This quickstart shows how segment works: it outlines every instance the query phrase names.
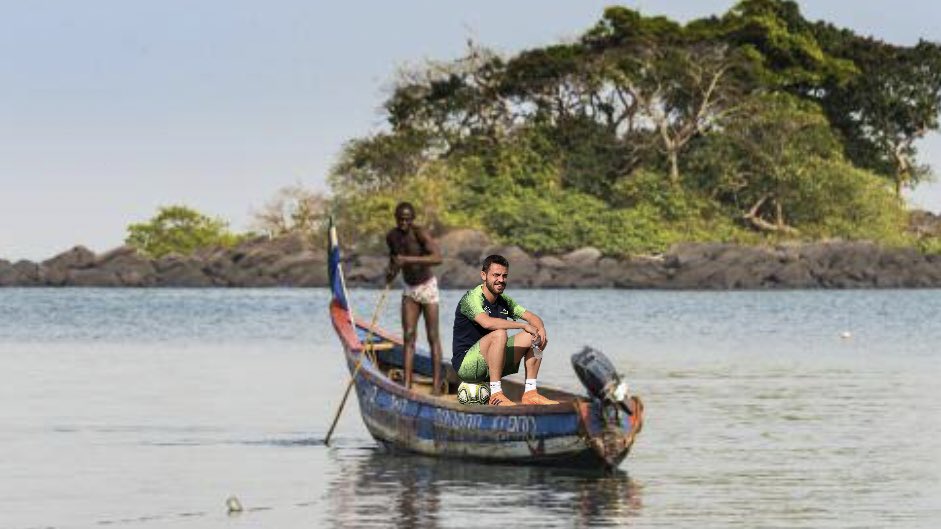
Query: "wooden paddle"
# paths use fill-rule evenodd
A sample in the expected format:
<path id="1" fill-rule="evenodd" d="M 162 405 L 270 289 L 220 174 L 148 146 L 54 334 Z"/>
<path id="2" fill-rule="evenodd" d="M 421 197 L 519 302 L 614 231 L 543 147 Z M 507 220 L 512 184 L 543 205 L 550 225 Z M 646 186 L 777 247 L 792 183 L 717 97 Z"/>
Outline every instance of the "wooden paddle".
<path id="1" fill-rule="evenodd" d="M 367 330 L 367 336 L 363 343 L 363 349 L 353 371 L 340 403 L 324 441 L 325 445 L 329 446 L 329 441 L 337 424 L 355 380 L 357 374 L 362 364 L 364 355 L 371 353 L 370 359 L 375 363 L 375 355 L 374 348 L 371 347 L 371 342 L 378 317 L 381 312 L 393 281 L 389 280 L 386 283 L 377 303 L 369 326 Z"/>

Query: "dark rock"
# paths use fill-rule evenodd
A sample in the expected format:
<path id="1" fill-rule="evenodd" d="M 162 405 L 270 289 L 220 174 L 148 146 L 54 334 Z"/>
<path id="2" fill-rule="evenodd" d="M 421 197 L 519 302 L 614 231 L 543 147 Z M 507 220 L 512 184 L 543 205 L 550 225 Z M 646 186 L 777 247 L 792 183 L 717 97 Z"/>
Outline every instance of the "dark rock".
<path id="1" fill-rule="evenodd" d="M 48 286 L 64 286 L 67 282 L 69 269 L 60 266 L 52 267 L 48 267 L 44 265 L 39 265 L 39 283 Z"/>
<path id="2" fill-rule="evenodd" d="M 614 286 L 624 288 L 668 288 L 670 276 L 665 257 L 656 257 L 638 256 L 624 260 L 619 274 L 614 280 Z"/>
<path id="3" fill-rule="evenodd" d="M 593 248 L 583 248 L 561 256 L 531 256 L 517 246 L 495 246 L 482 234 L 472 230 L 456 230 L 441 238 L 444 260 L 435 270 L 442 288 L 468 289 L 480 283 L 481 258 L 494 252 L 509 259 L 511 287 L 716 289 L 797 288 L 890 288 L 941 287 L 941 255 L 925 255 L 912 248 L 890 248 L 867 242 L 833 240 L 814 243 L 790 243 L 773 246 L 742 246 L 725 243 L 688 243 L 675 245 L 663 256 L 610 257 Z M 129 247 L 119 247 L 97 257 L 81 245 L 38 264 L 23 259 L 13 264 L 0 258 L 0 286 L 165 286 L 212 287 L 327 286 L 327 272 L 323 247 L 298 235 L 270 240 L 262 236 L 231 249 L 217 248 L 202 250 L 190 256 L 169 256 L 155 260 L 146 258 Z M 347 252 L 344 266 L 350 285 L 382 285 L 388 260 L 382 248 L 364 253 Z"/>
<path id="4" fill-rule="evenodd" d="M 6 260 L 0 259 L 0 286 L 14 286 L 18 284 L 19 277 L 19 273 L 15 270 L 10 262 Z"/>
<path id="5" fill-rule="evenodd" d="M 558 275 L 559 269 L 557 269 L 546 267 L 539 267 L 534 278 L 532 278 L 531 285 L 534 288 L 554 288 L 557 284 L 556 279 Z"/>
<path id="6" fill-rule="evenodd" d="M 96 260 L 95 254 L 85 247 L 78 245 L 69 250 L 59 254 L 41 263 L 45 267 L 51 269 L 55 268 L 62 269 L 71 269 L 88 268 L 94 265 Z"/>
<path id="7" fill-rule="evenodd" d="M 514 287 L 524 287 L 531 286 L 536 272 L 536 260 L 527 253 L 517 246 L 491 246 L 482 253 L 482 258 L 495 254 L 500 255 L 506 258 L 509 264 L 509 280 Z M 476 264 L 475 270 L 479 271 L 482 261 Z M 480 282 L 478 273 L 478 283 Z"/>
<path id="8" fill-rule="evenodd" d="M 242 243 L 230 252 L 232 264 L 240 268 L 251 268 L 271 266 L 284 256 L 298 253 L 311 248 L 301 234 L 292 234 L 273 239 L 265 237 L 259 237 Z M 217 257 L 214 252 L 211 257 Z"/>
<path id="9" fill-rule="evenodd" d="M 192 257 L 183 257 L 175 255 L 170 255 L 158 259 L 155 263 L 157 275 L 155 283 L 157 286 L 178 287 L 206 287 L 213 286 L 214 282 L 203 270 L 200 262 Z"/>
<path id="10" fill-rule="evenodd" d="M 272 251 L 285 255 L 296 254 L 308 250 L 312 250 L 316 249 L 319 253 L 325 249 L 322 243 L 313 248 L 309 239 L 300 233 L 291 233 L 272 239 L 267 246 Z M 321 241 L 318 238 L 318 243 Z"/>
<path id="11" fill-rule="evenodd" d="M 385 276 L 389 261 L 388 256 L 355 256 L 346 271 L 345 279 L 352 285 L 380 285 L 384 283 Z"/>
<path id="12" fill-rule="evenodd" d="M 708 288 L 727 289 L 758 288 L 763 278 L 770 274 L 770 270 L 763 270 L 762 265 L 770 262 L 769 255 L 760 249 L 723 244 L 708 244 L 696 249 L 686 245 L 675 249 L 671 262 L 675 270 L 671 282 L 675 288 Z"/>
<path id="13" fill-rule="evenodd" d="M 782 263 L 768 275 L 762 285 L 772 288 L 811 288 L 816 286 L 816 281 L 810 273 L 809 267 L 804 263 L 797 261 Z"/>
<path id="14" fill-rule="evenodd" d="M 207 272 L 207 276 L 211 277 L 214 284 L 221 286 L 242 287 L 251 288 L 258 287 L 277 286 L 277 281 L 272 277 L 265 275 L 263 270 L 258 268 L 233 268 L 228 270 L 226 276 L 210 276 Z"/>
<path id="15" fill-rule="evenodd" d="M 562 256 L 561 260 L 570 266 L 593 266 L 602 256 L 602 252 L 596 248 L 592 247 L 583 247 L 585 248 L 578 249 Z"/>
<path id="16" fill-rule="evenodd" d="M 95 263 L 95 268 L 104 272 L 109 272 L 114 274 L 123 286 L 136 287 L 154 286 L 157 282 L 157 271 L 153 261 L 139 254 L 134 248 L 127 246 L 121 246 L 98 257 Z"/>
<path id="17" fill-rule="evenodd" d="M 440 237 L 437 241 L 443 257 L 455 259 L 471 264 L 479 264 L 485 255 L 482 255 L 482 251 L 486 248 L 490 247 L 492 243 L 488 236 L 476 230 L 468 229 L 457 229 L 449 232 Z"/>
<path id="18" fill-rule="evenodd" d="M 550 255 L 545 256 L 538 257 L 537 263 L 540 268 L 556 269 L 563 269 L 568 266 L 565 261 L 558 257 Z"/>
<path id="19" fill-rule="evenodd" d="M 84 268 L 82 269 L 68 269 L 65 283 L 67 286 L 88 287 L 114 287 L 125 286 L 116 272 L 95 268 Z"/>
<path id="20" fill-rule="evenodd" d="M 444 258 L 442 264 L 435 269 L 435 273 L 438 279 L 440 288 L 469 289 L 476 285 L 481 283 L 480 272 L 480 264 L 470 264 L 460 259 L 452 258 Z"/>
<path id="21" fill-rule="evenodd" d="M 612 264 L 613 259 L 607 258 L 604 271 L 600 265 L 603 256 L 600 251 L 594 248 L 587 247 L 566 254 L 558 260 L 563 263 L 563 267 L 543 268 L 551 273 L 552 279 L 548 281 L 537 275 L 537 280 L 541 282 L 549 282 L 541 286 L 551 286 L 565 288 L 608 288 L 614 286 L 621 267 L 616 264 Z"/>
<path id="22" fill-rule="evenodd" d="M 328 282 L 328 275 L 325 254 L 306 250 L 298 254 L 285 256 L 267 269 L 266 274 L 275 278 L 279 284 L 287 286 L 294 286 L 317 287 L 326 286 Z"/>
<path id="23" fill-rule="evenodd" d="M 234 265 L 242 269 L 257 268 L 263 268 L 273 264 L 285 254 L 264 246 L 259 246 L 243 251 L 233 252 L 231 260 Z"/>
<path id="24" fill-rule="evenodd" d="M 687 268 L 695 266 L 699 263 L 711 261 L 713 257 L 723 245 L 719 243 L 681 243 L 673 246 L 668 250 L 664 256 L 664 263 L 667 268 Z"/>
<path id="25" fill-rule="evenodd" d="M 623 268 L 623 263 L 621 260 L 610 257 L 603 257 L 598 260 L 596 267 L 599 276 L 604 277 L 610 284 L 612 288 L 620 275 Z"/>
<path id="26" fill-rule="evenodd" d="M 15 274 L 17 286 L 33 286 L 40 285 L 40 276 L 39 265 L 27 260 L 19 260 L 11 266 Z"/>
<path id="27" fill-rule="evenodd" d="M 207 254 L 204 259 L 203 271 L 212 278 L 215 284 L 235 286 L 234 281 L 234 277 L 240 274 L 244 274 L 244 270 L 240 271 L 233 260 L 236 252 L 222 249 L 217 250 Z"/>

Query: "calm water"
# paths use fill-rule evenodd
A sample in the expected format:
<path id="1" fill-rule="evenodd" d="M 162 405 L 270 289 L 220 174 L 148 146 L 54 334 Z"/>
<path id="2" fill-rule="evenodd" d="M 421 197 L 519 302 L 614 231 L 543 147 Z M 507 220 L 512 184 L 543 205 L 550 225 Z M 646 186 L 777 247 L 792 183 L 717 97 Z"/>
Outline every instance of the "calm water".
<path id="1" fill-rule="evenodd" d="M 542 380 L 577 390 L 568 357 L 582 345 L 590 343 L 609 354 L 647 404 L 647 423 L 631 455 L 614 476 L 594 477 L 537 469 L 470 465 L 377 453 L 351 399 L 331 447 L 321 444 L 347 378 L 326 313 L 326 290 L 52 290 L 0 289 L 0 528 L 157 527 L 482 527 L 490 524 L 550 527 L 628 526 L 637 527 L 937 527 L 941 507 L 941 291 L 737 292 L 509 291 L 521 304 L 545 317 L 550 337 Z M 451 311 L 461 292 L 444 292 L 444 342 L 450 344 Z M 365 318 L 371 314 L 379 292 L 360 291 L 352 299 Z M 225 498 L 236 494 L 247 510 L 236 517 L 225 514 Z M 394 295 L 381 320 L 394 329 L 399 323 Z"/>

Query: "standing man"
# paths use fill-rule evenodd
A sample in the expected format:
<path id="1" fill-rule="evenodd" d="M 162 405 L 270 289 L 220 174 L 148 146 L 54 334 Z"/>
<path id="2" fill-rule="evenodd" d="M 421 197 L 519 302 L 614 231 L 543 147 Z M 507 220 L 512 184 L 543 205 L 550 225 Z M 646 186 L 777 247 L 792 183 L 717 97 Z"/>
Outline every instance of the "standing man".
<path id="1" fill-rule="evenodd" d="M 439 295 L 436 278 L 430 268 L 443 262 L 437 244 L 424 228 L 414 224 L 415 208 L 409 202 L 400 202 L 395 209 L 396 227 L 387 233 L 386 239 L 390 254 L 390 260 L 386 276 L 387 284 L 401 271 L 404 284 L 401 309 L 401 317 L 403 329 L 405 387 L 410 390 L 412 382 L 417 325 L 420 314 L 424 314 L 426 332 L 430 347 L 433 366 L 433 394 L 439 394 L 441 387 L 441 370 L 442 348 L 438 331 L 439 321 Z"/>
<path id="2" fill-rule="evenodd" d="M 501 381 L 502 377 L 518 372 L 521 361 L 525 358 L 525 387 L 521 403 L 526 405 L 559 403 L 537 393 L 537 375 L 542 361 L 533 354 L 533 344 L 544 350 L 549 342 L 542 319 L 516 303 L 504 293 L 508 276 L 509 262 L 501 255 L 490 255 L 483 262 L 481 274 L 482 284 L 465 293 L 456 309 L 453 335 L 452 364 L 460 379 L 467 382 L 479 383 L 490 380 L 490 405 L 509 406 L 517 404 L 503 395 Z M 520 329 L 526 331 L 509 336 L 507 330 Z"/>

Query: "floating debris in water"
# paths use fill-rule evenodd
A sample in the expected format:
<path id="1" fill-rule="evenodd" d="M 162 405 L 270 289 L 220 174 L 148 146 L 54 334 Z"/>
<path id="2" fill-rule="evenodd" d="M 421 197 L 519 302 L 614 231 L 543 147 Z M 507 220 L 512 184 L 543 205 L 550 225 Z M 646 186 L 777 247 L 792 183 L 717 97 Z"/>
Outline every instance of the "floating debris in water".
<path id="1" fill-rule="evenodd" d="M 243 508 L 238 498 L 233 495 L 226 499 L 226 504 L 229 514 L 233 514 L 242 512 Z"/>
<path id="2" fill-rule="evenodd" d="M 850 331 L 843 331 L 840 335 L 841 338 L 844 339 L 849 339 L 853 336 L 852 335 Z"/>

